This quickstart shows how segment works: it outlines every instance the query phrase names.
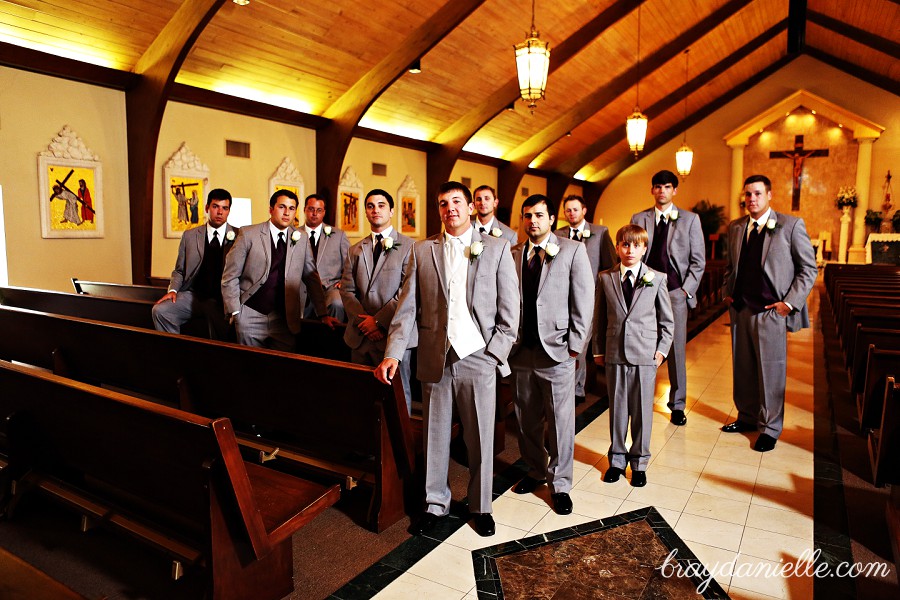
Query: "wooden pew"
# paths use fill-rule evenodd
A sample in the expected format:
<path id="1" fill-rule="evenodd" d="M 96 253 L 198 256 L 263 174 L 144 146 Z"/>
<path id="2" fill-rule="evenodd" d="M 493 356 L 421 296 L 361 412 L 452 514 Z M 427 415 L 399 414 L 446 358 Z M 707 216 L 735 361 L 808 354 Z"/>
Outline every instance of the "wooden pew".
<path id="1" fill-rule="evenodd" d="M 0 286 L 0 305 L 24 308 L 39 311 L 110 322 L 147 329 L 154 329 L 151 314 L 153 302 L 115 298 L 100 297 L 18 287 Z"/>
<path id="2" fill-rule="evenodd" d="M 883 277 L 891 278 L 896 276 L 900 271 L 900 267 L 891 265 L 851 264 L 846 264 L 828 263 L 824 270 L 824 279 L 826 290 L 830 298 L 833 298 L 833 287 L 835 282 L 844 279 L 854 279 L 860 281 L 871 281 Z"/>
<path id="3" fill-rule="evenodd" d="M 881 391 L 883 408 L 879 427 L 869 434 L 868 445 L 875 487 L 882 487 L 886 484 L 900 484 L 900 382 L 900 378 L 892 375 L 887 377 Z"/>
<path id="4" fill-rule="evenodd" d="M 76 293 L 96 296 L 156 302 L 167 293 L 167 289 L 154 286 L 132 285 L 80 280 L 72 277 L 72 282 Z"/>
<path id="5" fill-rule="evenodd" d="M 0 307 L 0 359 L 13 360 L 52 370 L 59 375 L 94 384 L 103 384 L 209 417 L 228 417 L 240 433 L 242 444 L 260 458 L 277 457 L 270 465 L 287 465 L 339 479 L 348 490 L 360 483 L 373 490 L 366 519 L 373 530 L 381 531 L 404 516 L 404 481 L 410 481 L 415 465 L 412 430 L 399 377 L 391 388 L 376 381 L 369 367 L 238 345 L 8 307 Z"/>
<path id="6" fill-rule="evenodd" d="M 862 433 L 879 427 L 883 409 L 882 403 L 885 382 L 890 375 L 900 380 L 900 350 L 879 348 L 871 344 L 866 351 L 866 359 L 865 374 L 859 390 L 856 394 L 858 416 Z"/>
<path id="7" fill-rule="evenodd" d="M 846 334 L 849 323 L 849 313 L 853 308 L 860 307 L 879 308 L 885 310 L 896 310 L 900 302 L 900 297 L 895 298 L 883 296 L 847 296 L 842 304 L 840 311 L 836 314 L 835 323 L 838 328 L 837 333 L 840 338 Z"/>
<path id="8" fill-rule="evenodd" d="M 900 306 L 883 306 L 878 308 L 862 307 L 853 307 L 848 312 L 848 320 L 843 329 L 845 334 L 841 339 L 843 349 L 846 355 L 848 350 L 855 347 L 856 331 L 858 326 L 875 328 L 900 329 Z"/>
<path id="9" fill-rule="evenodd" d="M 856 335 L 856 349 L 853 354 L 853 359 L 850 366 L 849 374 L 852 393 L 858 393 L 862 391 L 866 377 L 868 358 L 868 350 L 872 345 L 881 350 L 900 350 L 900 330 L 895 330 L 875 328 L 858 327 Z"/>
<path id="10" fill-rule="evenodd" d="M 9 442 L 8 480 L 11 499 L 6 508 L 9 515 L 37 489 L 81 513 L 84 521 L 111 526 L 172 555 L 174 577 L 180 577 L 182 565 L 199 565 L 207 568 L 210 597 L 220 600 L 255 598 L 276 600 L 293 591 L 292 534 L 339 498 L 338 485 L 324 486 L 242 461 L 229 420 L 204 418 L 25 367 L 0 362 L 0 421 Z"/>

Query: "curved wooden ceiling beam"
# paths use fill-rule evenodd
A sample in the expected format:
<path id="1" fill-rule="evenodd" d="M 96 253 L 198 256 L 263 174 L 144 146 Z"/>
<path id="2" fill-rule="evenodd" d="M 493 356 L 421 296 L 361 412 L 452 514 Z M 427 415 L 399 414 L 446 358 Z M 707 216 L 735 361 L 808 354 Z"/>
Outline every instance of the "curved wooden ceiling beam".
<path id="1" fill-rule="evenodd" d="M 134 283 L 147 284 L 151 271 L 153 196 L 153 180 L 155 172 L 155 160 L 160 127 L 170 91 L 181 65 L 202 31 L 226 0 L 193 0 L 182 4 L 136 63 L 134 71 L 139 76 L 135 85 L 126 91 L 126 115 L 130 209 L 132 277 Z"/>
<path id="2" fill-rule="evenodd" d="M 650 117 L 658 115 L 681 102 L 685 96 L 698 89 L 739 62 L 784 31 L 787 27 L 788 21 L 784 19 L 731 54 L 691 80 L 646 109 L 645 113 Z M 559 165 L 556 170 L 565 175 L 572 177 L 582 168 L 617 144 L 625 142 L 625 125 L 623 121 L 621 127 L 617 127 Z"/>
<path id="3" fill-rule="evenodd" d="M 731 0 L 665 45 L 641 62 L 640 69 L 636 66 L 598 88 L 592 93 L 587 95 L 560 117 L 511 152 L 508 157 L 511 163 L 527 165 L 542 152 L 626 91 L 632 87 L 638 78 L 654 71 L 698 41 L 751 2 L 751 0 Z"/>
<path id="4" fill-rule="evenodd" d="M 438 11 L 422 24 L 359 80 L 325 111 L 324 116 L 331 121 L 316 133 L 316 159 L 317 189 L 328 198 L 329 211 L 334 215 L 336 197 L 331 192 L 335 190 L 339 181 L 342 164 L 357 124 L 378 97 L 406 72 L 410 64 L 425 54 L 483 4 L 485 0 L 448 0 Z"/>
<path id="5" fill-rule="evenodd" d="M 510 104 L 516 101 L 520 96 L 517 78 L 513 77 L 497 90 L 440 134 L 435 140 L 441 147 L 428 155 L 427 168 L 426 198 L 435 198 L 438 186 L 449 179 L 451 172 L 465 145 L 474 134 Z M 550 64 L 550 74 L 560 68 L 606 30 L 638 7 L 646 0 L 619 0 L 593 18 L 553 49 Z M 510 208 L 513 196 L 508 192 L 509 185 L 504 185 L 504 172 L 501 168 L 498 184 L 500 207 Z M 427 211 L 426 231 L 430 234 L 440 230 L 441 224 L 435 211 Z M 507 180 L 516 179 L 507 173 Z"/>
<path id="6" fill-rule="evenodd" d="M 900 56 L 900 44 L 891 40 L 861 29 L 815 11 L 808 11 L 808 17 L 809 21 L 875 50 L 894 57 Z"/>
<path id="7" fill-rule="evenodd" d="M 797 55 L 787 54 L 739 84 L 695 112 L 648 141 L 644 150 L 645 155 L 661 147 L 682 133 L 685 129 L 694 125 L 701 121 L 709 115 L 745 93 L 773 74 L 781 69 L 797 58 Z M 610 165 L 604 178 L 593 183 L 602 190 L 622 171 L 635 163 L 631 156 L 626 156 Z M 596 208 L 596 204 L 588 207 L 589 212 Z"/>

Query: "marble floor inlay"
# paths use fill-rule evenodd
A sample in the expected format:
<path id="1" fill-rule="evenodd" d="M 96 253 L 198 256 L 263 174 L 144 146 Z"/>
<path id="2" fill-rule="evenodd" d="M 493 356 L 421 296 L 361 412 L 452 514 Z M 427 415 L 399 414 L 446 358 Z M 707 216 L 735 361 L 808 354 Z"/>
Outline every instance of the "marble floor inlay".
<path id="1" fill-rule="evenodd" d="M 586 599 L 729 598 L 723 590 L 654 508 L 649 507 L 548 533 L 497 545 L 472 552 L 479 599 L 516 600 L 541 600 Z"/>

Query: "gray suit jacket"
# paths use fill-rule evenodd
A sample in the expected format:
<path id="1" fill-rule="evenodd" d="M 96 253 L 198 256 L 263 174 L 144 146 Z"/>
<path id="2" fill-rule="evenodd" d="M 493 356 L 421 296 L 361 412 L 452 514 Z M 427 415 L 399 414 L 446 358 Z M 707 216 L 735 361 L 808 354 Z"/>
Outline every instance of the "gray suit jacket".
<path id="1" fill-rule="evenodd" d="M 190 289 L 194 278 L 199 270 L 204 256 L 206 243 L 206 224 L 184 231 L 180 241 L 176 263 L 170 278 L 168 289 L 178 292 Z M 221 240 L 223 251 L 223 257 L 226 257 L 235 243 L 226 239 Z M 236 236 L 240 232 L 240 228 L 235 228 L 230 225 L 226 225 L 226 232 L 234 232 Z"/>
<path id="2" fill-rule="evenodd" d="M 814 251 L 803 220 L 797 217 L 777 213 L 772 209 L 769 220 L 776 219 L 775 229 L 763 229 L 764 241 L 762 257 L 763 271 L 778 298 L 792 306 L 795 311 L 786 318 L 786 329 L 792 332 L 810 326 L 806 301 L 818 274 Z M 732 297 L 737 276 L 741 248 L 746 238 L 746 232 L 750 218 L 748 214 L 728 224 L 728 237 L 727 263 L 723 289 L 724 296 Z"/>
<path id="3" fill-rule="evenodd" d="M 417 378 L 423 382 L 438 382 L 442 377 L 447 354 L 451 346 L 447 336 L 449 286 L 445 280 L 444 265 L 443 232 L 425 240 L 415 243 L 406 271 L 406 275 L 389 333 L 385 356 L 401 360 L 411 341 L 414 329 L 418 330 L 418 355 Z M 485 352 L 497 360 L 499 372 L 504 377 L 511 372 L 507 362 L 508 355 L 515 340 L 519 321 L 519 304 L 518 283 L 507 240 L 484 236 L 474 229 L 471 240 L 483 242 L 484 248 L 482 254 L 468 263 L 467 282 L 467 306 L 486 343 Z"/>
<path id="4" fill-rule="evenodd" d="M 348 317 L 348 324 L 345 330 L 344 341 L 351 348 L 358 348 L 367 338 L 355 325 L 359 314 L 365 314 L 373 316 L 382 328 L 389 328 L 395 312 L 401 288 L 404 282 L 405 270 L 412 252 L 414 241 L 392 229 L 391 236 L 394 240 L 394 247 L 389 250 L 383 250 L 377 265 L 372 265 L 374 244 L 370 234 L 351 247 L 344 267 L 340 292 L 344 307 Z M 415 328 L 411 333 L 410 347 L 415 347 L 418 339 Z M 373 344 L 382 351 L 386 348 L 386 338 Z"/>
<path id="5" fill-rule="evenodd" d="M 222 289 L 225 313 L 232 314 L 240 310 L 243 305 L 265 282 L 269 275 L 272 240 L 268 222 L 244 227 L 227 257 L 222 279 Z M 316 270 L 307 234 L 303 231 L 289 226 L 286 230 L 287 242 L 285 273 L 285 315 L 289 329 L 295 334 L 299 332 L 303 310 L 308 292 L 316 309 L 316 315 L 327 315 L 321 281 Z M 294 232 L 299 233 L 299 238 L 295 243 L 292 239 Z"/>
<path id="6" fill-rule="evenodd" d="M 695 308 L 697 304 L 696 294 L 704 271 L 706 262 L 704 238 L 699 217 L 696 213 L 677 208 L 678 219 L 669 221 L 667 240 L 667 247 L 670 264 L 674 267 L 682 282 L 682 289 L 688 294 L 687 303 L 688 308 Z M 648 250 L 642 259 L 645 263 L 649 255 L 649 249 L 652 245 L 656 222 L 655 207 L 632 215 L 631 223 L 641 226 L 649 233 Z"/>
<path id="7" fill-rule="evenodd" d="M 555 361 L 562 362 L 569 358 L 569 352 L 581 353 L 590 340 L 590 328 L 593 316 L 595 279 L 584 245 L 567 239 L 561 239 L 551 233 L 547 241 L 560 247 L 558 254 L 551 258 L 545 254 L 537 295 L 538 334 L 545 352 Z M 524 242 L 512 248 L 512 254 L 520 284 L 520 319 L 517 341 L 510 354 L 514 355 L 520 347 L 523 338 L 521 312 L 524 301 L 523 291 L 521 287 L 523 263 L 529 242 Z"/>
<path id="8" fill-rule="evenodd" d="M 637 276 L 639 283 L 647 272 L 655 274 L 649 286 L 636 285 L 630 309 L 626 305 L 622 290 L 620 265 L 600 274 L 596 292 L 596 326 L 594 336 L 594 355 L 605 355 L 606 362 L 610 364 L 655 365 L 655 351 L 667 356 L 671 347 L 674 334 L 674 318 L 666 284 L 666 275 L 652 269 L 641 263 Z"/>
<path id="9" fill-rule="evenodd" d="M 609 269 L 617 263 L 617 259 L 615 251 L 615 245 L 606 226 L 585 223 L 585 229 L 591 230 L 591 235 L 581 242 L 585 245 L 592 269 L 595 276 L 602 271 Z M 557 236 L 568 239 L 570 236 L 570 226 L 565 226 L 556 231 Z"/>
<path id="10" fill-rule="evenodd" d="M 316 267 L 323 285 L 326 289 L 332 287 L 341 281 L 343 268 L 349 252 L 350 244 L 346 234 L 341 230 L 333 227 L 331 235 L 325 235 L 323 226 L 321 239 L 318 244 L 318 252 L 316 258 Z"/>
<path id="11" fill-rule="evenodd" d="M 486 232 L 492 237 L 498 237 L 508 240 L 511 246 L 513 246 L 518 243 L 518 235 L 516 231 L 500 221 L 494 215 L 494 218 L 491 231 Z M 473 226 L 477 230 L 482 226 L 476 217 L 473 221 Z M 495 228 L 500 230 L 500 236 L 495 236 L 493 230 Z"/>

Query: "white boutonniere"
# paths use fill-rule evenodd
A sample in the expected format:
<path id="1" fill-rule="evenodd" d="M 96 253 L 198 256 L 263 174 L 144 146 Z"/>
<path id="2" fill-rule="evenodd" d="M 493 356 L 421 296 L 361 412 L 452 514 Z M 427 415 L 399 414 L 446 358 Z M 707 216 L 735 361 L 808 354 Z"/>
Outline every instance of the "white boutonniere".
<path id="1" fill-rule="evenodd" d="M 381 243 L 383 248 L 386 252 L 395 249 L 401 245 L 400 243 L 395 243 L 395 241 L 392 237 L 388 236 L 382 238 Z"/>
<path id="2" fill-rule="evenodd" d="M 484 249 L 484 244 L 480 241 L 475 241 L 470 245 L 469 252 L 469 257 L 470 263 L 474 263 L 474 262 L 482 253 Z"/>
<path id="3" fill-rule="evenodd" d="M 492 236 L 496 238 L 500 238 L 501 237 L 503 232 L 500 228 L 496 227 L 494 227 L 490 232 Z"/>
<path id="4" fill-rule="evenodd" d="M 592 235 L 592 231 L 586 227 L 582 230 L 581 234 L 581 238 L 583 239 L 587 239 L 591 237 Z"/>
<path id="5" fill-rule="evenodd" d="M 548 262 L 552 260 L 558 253 L 560 248 L 557 244 L 551 243 L 547 243 L 545 247 L 545 251 L 547 258 Z"/>
<path id="6" fill-rule="evenodd" d="M 678 209 L 672 209 L 669 213 L 668 219 L 671 221 L 675 221 L 679 218 L 679 214 L 677 210 Z"/>
<path id="7" fill-rule="evenodd" d="M 323 230 L 325 237 L 329 237 L 331 236 L 333 232 L 333 228 L 330 226 L 325 225 L 323 229 Z"/>
<path id="8" fill-rule="evenodd" d="M 770 218 L 765 225 L 766 229 L 769 233 L 774 233 L 776 229 L 781 227 L 774 218 Z"/>
<path id="9" fill-rule="evenodd" d="M 652 271 L 647 271 L 641 278 L 638 283 L 638 287 L 652 287 L 653 283 L 652 282 L 655 277 L 655 273 Z"/>
<path id="10" fill-rule="evenodd" d="M 292 232 L 291 237 L 291 246 L 293 247 L 301 238 L 302 233 L 298 230 L 296 230 Z"/>
<path id="11" fill-rule="evenodd" d="M 236 236 L 234 231 L 232 230 L 228 230 L 225 234 L 225 239 L 230 242 L 234 241 L 234 240 Z"/>

